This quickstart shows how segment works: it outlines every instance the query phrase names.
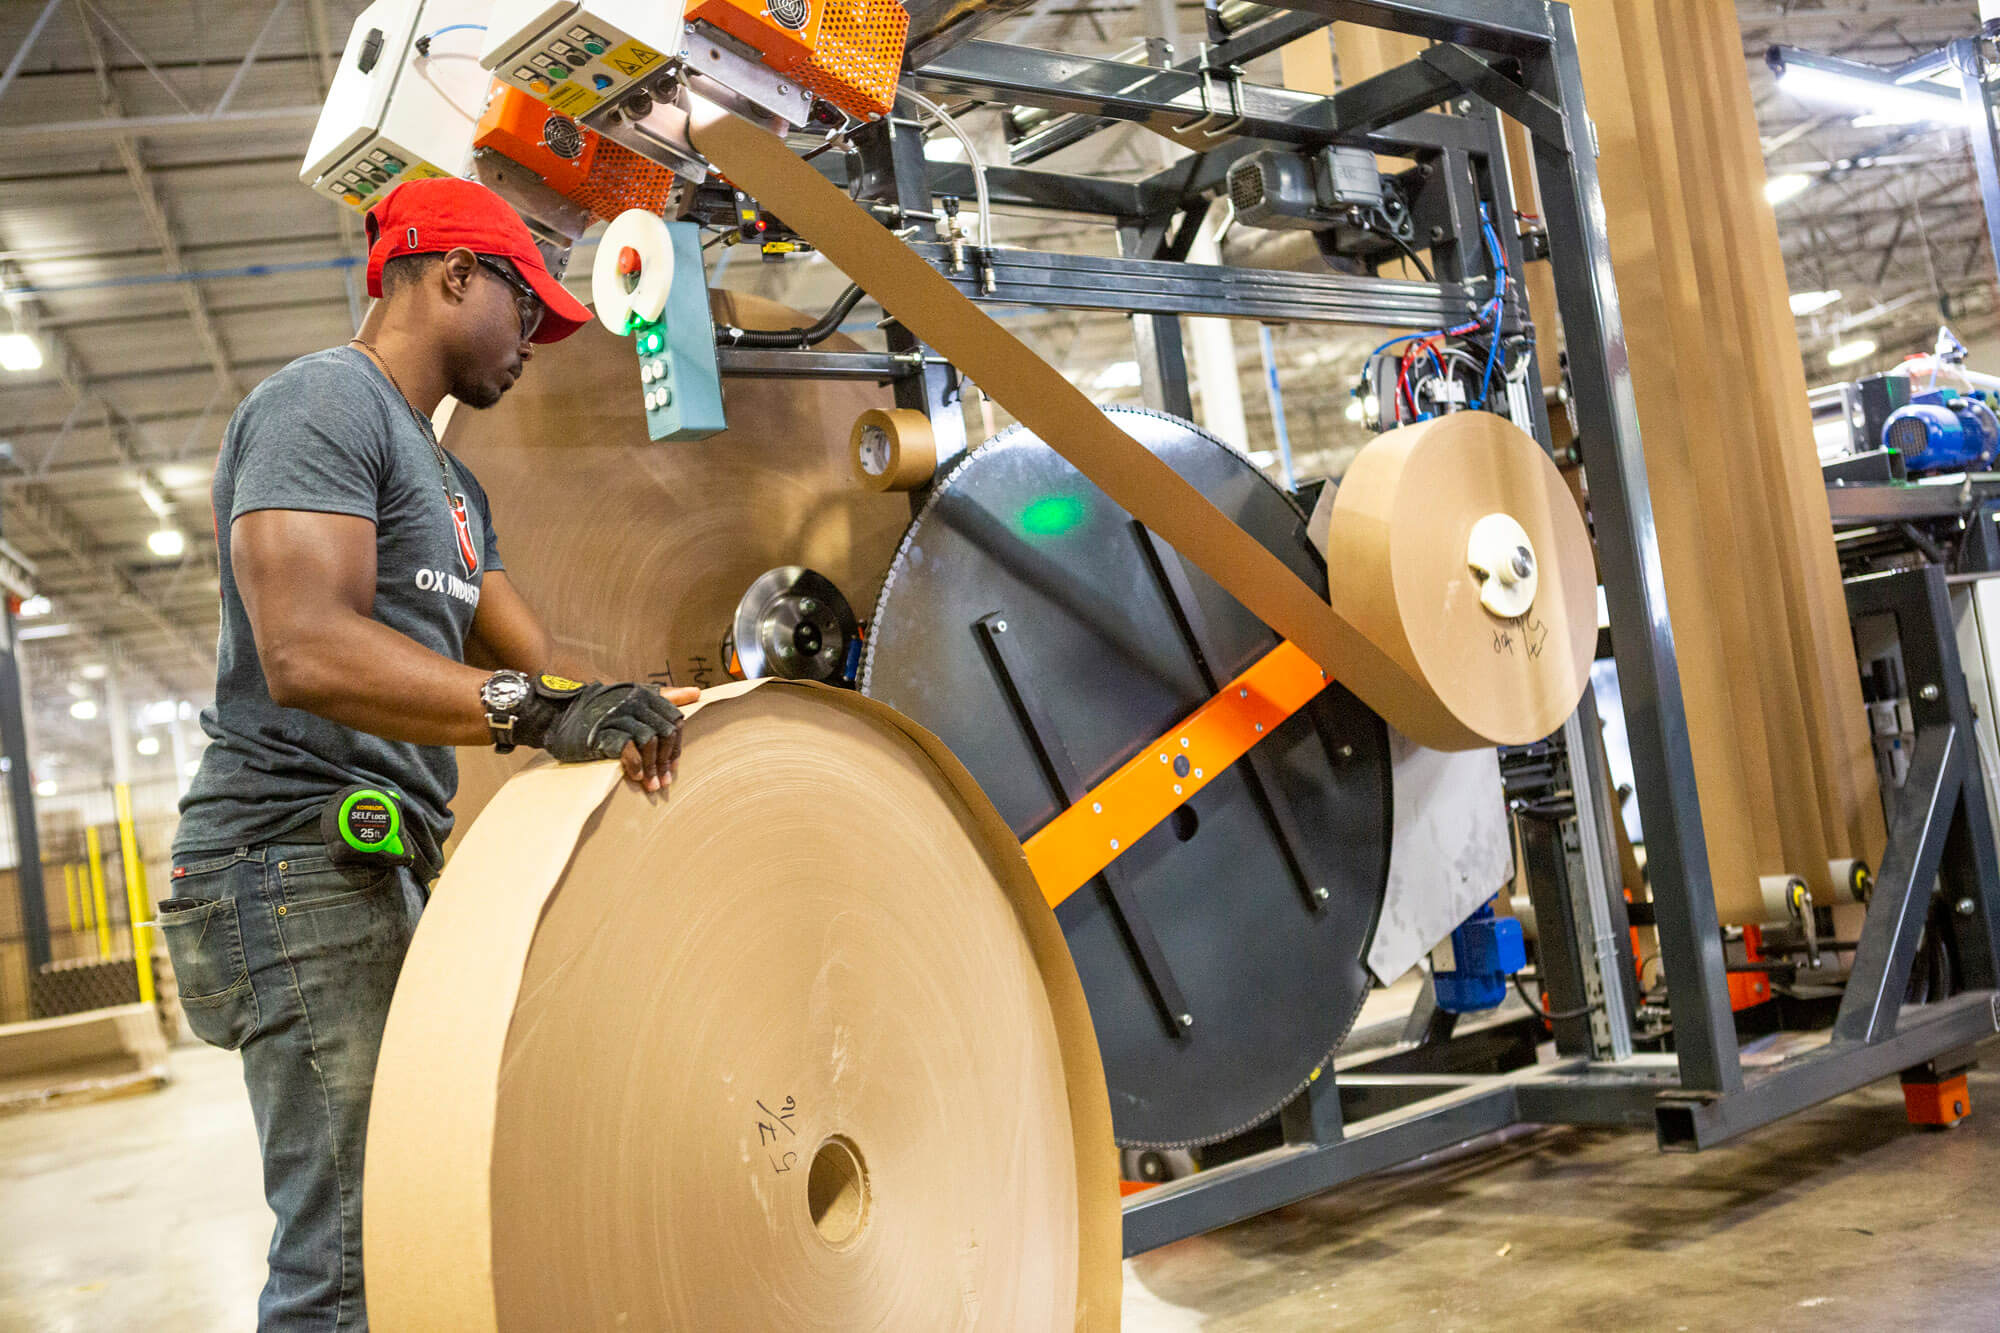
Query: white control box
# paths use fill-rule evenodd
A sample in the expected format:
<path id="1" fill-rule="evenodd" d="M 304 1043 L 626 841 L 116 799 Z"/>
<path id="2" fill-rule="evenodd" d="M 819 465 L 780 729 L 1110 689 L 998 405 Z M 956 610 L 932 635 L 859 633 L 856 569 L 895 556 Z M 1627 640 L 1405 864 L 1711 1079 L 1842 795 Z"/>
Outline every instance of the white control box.
<path id="1" fill-rule="evenodd" d="M 401 181 L 463 174 L 469 158 L 474 129 L 490 87 L 490 77 L 478 61 L 492 0 L 376 0 L 361 13 L 351 32 L 300 173 L 300 179 L 322 196 L 363 211 Z"/>
<path id="2" fill-rule="evenodd" d="M 481 61 L 496 77 L 572 117 L 583 118 L 607 98 L 615 98 L 654 75 L 682 45 L 683 6 L 679 0 L 500 0 L 493 5 Z"/>

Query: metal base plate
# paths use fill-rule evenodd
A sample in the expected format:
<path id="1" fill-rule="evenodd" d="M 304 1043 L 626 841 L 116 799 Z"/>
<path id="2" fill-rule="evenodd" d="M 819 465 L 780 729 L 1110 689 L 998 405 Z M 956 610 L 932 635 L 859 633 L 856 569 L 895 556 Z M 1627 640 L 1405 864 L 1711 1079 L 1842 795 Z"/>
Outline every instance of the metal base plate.
<path id="1" fill-rule="evenodd" d="M 1184 1147 L 1223 1139 L 1277 1113 L 1348 1033 L 1368 988 L 1363 961 L 1386 883 L 1391 795 L 1386 729 L 1376 716 L 1336 684 L 1252 751 L 1267 781 L 1254 780 L 1244 759 L 1122 855 L 1112 867 L 1154 934 L 1194 1022 L 1176 1035 L 1164 1021 L 1102 877 L 1085 885 L 1057 909 L 1086 992 L 1107 1072 L 1118 1142 L 1129 1147 Z M 1096 783 L 1211 696 L 1174 599 L 1131 517 L 1032 435 L 1017 428 L 960 457 L 933 490 L 898 550 L 874 613 L 860 687 L 940 736 L 969 768 L 1018 836 L 1027 838 L 1064 808 L 1013 690 L 1026 691 L 1086 786 Z M 1140 409 L 1110 408 L 1112 417 L 1317 588 L 1327 576 L 1294 502 L 1227 445 L 1183 420 Z M 1228 681 L 1276 645 L 1277 636 L 1199 571 L 1182 563 L 1213 680 Z M 976 622 L 1001 615 L 1028 677 L 1008 683 Z"/>

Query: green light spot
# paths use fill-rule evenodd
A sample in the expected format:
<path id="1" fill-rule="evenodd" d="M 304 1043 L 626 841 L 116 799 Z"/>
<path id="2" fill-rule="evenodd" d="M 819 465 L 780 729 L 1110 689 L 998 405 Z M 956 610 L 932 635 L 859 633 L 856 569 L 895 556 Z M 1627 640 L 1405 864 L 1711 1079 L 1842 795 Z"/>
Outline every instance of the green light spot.
<path id="1" fill-rule="evenodd" d="M 1065 535 L 1082 524 L 1087 516 L 1087 504 L 1082 497 L 1071 495 L 1050 495 L 1032 502 L 1021 513 L 1020 521 L 1022 529 L 1030 535 L 1049 537 Z"/>

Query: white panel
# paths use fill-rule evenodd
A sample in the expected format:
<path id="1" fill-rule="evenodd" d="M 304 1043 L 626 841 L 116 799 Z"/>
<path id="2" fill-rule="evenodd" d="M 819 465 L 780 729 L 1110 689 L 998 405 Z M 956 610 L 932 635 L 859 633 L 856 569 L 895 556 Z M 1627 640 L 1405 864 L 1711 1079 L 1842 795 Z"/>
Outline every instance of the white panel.
<path id="1" fill-rule="evenodd" d="M 1450 754 L 1419 747 L 1392 730 L 1394 828 L 1386 896 L 1366 962 L 1377 978 L 1387 985 L 1417 963 L 1484 902 L 1498 892 L 1513 873 L 1512 851 L 1497 751 L 1489 749 Z"/>

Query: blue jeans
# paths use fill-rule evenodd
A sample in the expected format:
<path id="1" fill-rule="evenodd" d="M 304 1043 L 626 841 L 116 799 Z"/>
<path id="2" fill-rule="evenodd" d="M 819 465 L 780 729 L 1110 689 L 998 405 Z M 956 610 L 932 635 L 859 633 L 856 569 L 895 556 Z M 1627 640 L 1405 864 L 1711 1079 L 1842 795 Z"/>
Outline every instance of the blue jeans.
<path id="1" fill-rule="evenodd" d="M 425 899 L 410 871 L 393 867 L 335 865 L 316 844 L 276 844 L 176 857 L 171 898 L 160 904 L 157 917 L 171 957 L 189 1027 L 206 1043 L 240 1052 L 262 1153 L 266 1198 L 277 1219 L 259 1311 L 259 1333 L 367 1329 L 362 1269 L 361 1197 L 367 1116 L 380 1041 L 396 980 Z"/>

